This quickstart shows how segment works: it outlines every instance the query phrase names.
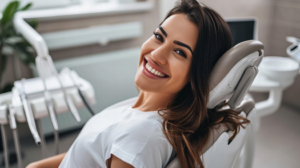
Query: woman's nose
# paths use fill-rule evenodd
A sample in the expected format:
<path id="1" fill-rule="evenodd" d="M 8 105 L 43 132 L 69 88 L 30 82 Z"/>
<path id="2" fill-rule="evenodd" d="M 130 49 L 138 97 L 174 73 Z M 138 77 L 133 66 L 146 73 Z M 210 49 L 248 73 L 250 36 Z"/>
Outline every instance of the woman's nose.
<path id="1" fill-rule="evenodd" d="M 165 64 L 167 63 L 168 51 L 166 48 L 166 47 L 161 46 L 157 48 L 151 52 L 151 56 L 154 61 L 160 64 Z"/>

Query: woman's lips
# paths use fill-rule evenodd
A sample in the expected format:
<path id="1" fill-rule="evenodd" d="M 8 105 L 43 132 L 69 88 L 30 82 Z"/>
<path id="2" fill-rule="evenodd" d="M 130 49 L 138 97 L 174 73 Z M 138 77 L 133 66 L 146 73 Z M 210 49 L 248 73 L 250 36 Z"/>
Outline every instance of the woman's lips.
<path id="1" fill-rule="evenodd" d="M 167 74 L 162 68 L 157 65 L 156 64 L 152 59 L 145 57 L 144 56 L 144 60 L 153 68 L 158 71 L 162 74 L 166 76 L 170 76 L 168 75 Z"/>
<path id="2" fill-rule="evenodd" d="M 150 73 L 152 72 L 149 72 L 145 66 L 147 62 L 145 58 L 143 61 L 143 67 L 142 71 L 144 75 L 152 79 L 165 79 L 170 77 L 166 76 L 162 77 L 156 76 L 157 75 Z"/>

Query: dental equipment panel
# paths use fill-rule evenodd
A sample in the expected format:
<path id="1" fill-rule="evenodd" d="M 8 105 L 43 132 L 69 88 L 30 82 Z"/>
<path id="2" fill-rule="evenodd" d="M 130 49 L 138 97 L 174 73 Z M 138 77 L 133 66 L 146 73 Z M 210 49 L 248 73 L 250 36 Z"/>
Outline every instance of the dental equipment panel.
<path id="1" fill-rule="evenodd" d="M 46 89 L 51 95 L 50 101 L 53 102 L 53 111 L 57 114 L 68 112 L 69 110 L 60 86 L 58 79 L 54 76 L 49 76 L 44 79 L 44 81 L 40 78 L 23 79 L 14 83 L 14 87 L 11 93 L 0 95 L 0 124 L 2 125 L 10 124 L 13 134 L 19 167 L 22 167 L 21 154 L 19 142 L 16 127 L 16 121 L 21 122 L 28 122 L 29 126 L 37 144 L 43 147 L 42 151 L 45 158 L 45 143 L 43 140 L 43 134 L 38 134 L 37 127 L 39 131 L 41 130 L 40 126 L 39 119 L 44 118 L 49 116 L 47 105 L 47 101 L 44 93 Z M 60 72 L 59 76 L 62 80 L 62 85 L 66 88 L 66 92 L 70 97 L 74 103 L 75 108 L 80 108 L 84 107 L 84 103 L 77 91 L 80 89 L 83 95 L 85 95 L 85 101 L 90 104 L 95 104 L 95 97 L 93 88 L 88 82 L 81 78 L 73 71 L 65 72 Z M 7 146 L 5 133 L 5 129 L 3 132 L 3 141 L 5 157 L 5 160 L 8 161 Z M 71 78 L 71 74 L 74 81 L 76 81 L 78 88 L 76 88 L 74 83 Z M 35 120 L 38 122 L 36 127 Z M 9 166 L 7 161 L 6 163 L 7 167 Z M 56 153 L 58 150 L 56 145 L 56 147 Z"/>
<path id="2" fill-rule="evenodd" d="M 68 108 L 62 92 L 60 86 L 60 84 L 57 78 L 53 76 L 50 76 L 44 79 L 45 85 L 43 84 L 43 80 L 40 78 L 35 78 L 27 79 L 23 81 L 23 90 L 13 89 L 12 93 L 13 95 L 12 99 L 12 103 L 16 108 L 16 117 L 19 122 L 25 122 L 26 120 L 23 113 L 22 108 L 17 107 L 22 107 L 22 103 L 20 97 L 18 96 L 19 92 L 23 92 L 31 103 L 33 115 L 35 119 L 43 118 L 49 116 L 47 109 L 47 104 L 44 95 L 45 86 L 51 96 L 51 100 L 53 103 L 54 111 L 58 114 L 68 112 Z M 62 85 L 66 88 L 66 92 L 74 102 L 77 108 L 82 108 L 84 104 L 81 99 L 79 95 L 77 94 L 77 90 L 74 85 L 68 73 L 60 73 L 59 76 L 62 80 Z M 71 72 L 72 76 L 80 83 L 80 88 L 83 93 L 86 97 L 87 101 L 92 104 L 95 103 L 94 91 L 91 85 L 86 81 L 78 77 L 77 72 Z M 15 87 L 20 87 L 22 84 L 21 80 L 14 83 Z"/>

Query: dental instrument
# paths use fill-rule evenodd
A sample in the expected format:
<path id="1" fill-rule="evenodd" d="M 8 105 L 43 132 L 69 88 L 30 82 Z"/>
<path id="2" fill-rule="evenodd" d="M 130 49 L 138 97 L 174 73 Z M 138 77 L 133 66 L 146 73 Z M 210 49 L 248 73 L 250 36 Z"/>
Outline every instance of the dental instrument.
<path id="1" fill-rule="evenodd" d="M 2 141 L 4 155 L 5 167 L 5 168 L 9 168 L 9 159 L 8 148 L 7 139 L 7 135 L 4 125 L 8 123 L 6 122 L 8 122 L 6 116 L 7 118 L 6 114 L 7 116 L 7 110 L 8 108 L 6 104 L 5 106 L 1 106 L 0 108 L 5 108 L 1 110 L 5 111 L 4 118 L 2 116 L 2 120 L 4 119 L 5 121 L 1 121 L 1 125 Z"/>
<path id="2" fill-rule="evenodd" d="M 38 119 L 36 121 L 37 129 L 40 135 L 42 135 L 41 138 L 41 144 L 42 158 L 47 158 L 48 156 L 48 152 L 46 143 L 45 138 L 43 135 L 44 135 L 42 128 L 41 121 L 42 120 Z M 56 140 L 54 140 L 55 150 L 56 150 L 55 153 L 55 155 L 57 150 L 56 147 L 56 143 L 55 145 Z M 54 132 L 55 134 L 55 131 Z"/>
<path id="3" fill-rule="evenodd" d="M 61 91 L 63 92 L 64 98 L 70 111 L 73 115 L 77 122 L 81 122 L 81 120 L 78 111 L 70 97 L 67 93 L 65 88 L 59 76 L 58 75 L 56 68 L 54 66 L 52 59 L 49 55 L 45 56 L 37 56 L 36 59 L 36 64 L 39 75 L 43 78 L 49 76 L 54 75 L 57 79 L 60 85 Z"/>
<path id="4" fill-rule="evenodd" d="M 37 65 L 37 69 L 42 80 L 42 81 L 44 88 L 44 96 L 48 112 L 50 116 L 51 121 L 54 129 L 54 138 L 55 154 L 59 154 L 59 138 L 58 125 L 56 117 L 56 115 L 53 104 L 51 99 L 51 95 L 46 85 L 45 79 L 45 75 L 43 72 L 43 68 L 46 68 L 41 66 L 39 63 L 38 65 L 39 61 L 40 58 L 36 58 Z M 43 153 L 47 152 L 46 151 L 46 145 L 47 144 L 42 144 L 42 148 L 44 152 Z M 42 129 L 43 128 L 39 128 L 40 132 L 41 133 Z M 43 137 L 42 140 L 45 143 L 45 141 Z M 39 135 L 43 136 L 43 134 L 41 134 Z M 43 154 L 46 155 L 48 154 Z"/>
<path id="5" fill-rule="evenodd" d="M 18 138 L 17 131 L 14 119 L 19 122 L 29 122 L 29 128 L 37 129 L 39 135 L 43 135 L 40 119 L 50 116 L 47 110 L 46 103 L 44 96 L 44 87 L 43 82 L 41 78 L 34 78 L 32 79 L 24 79 L 20 81 L 16 81 L 12 90 L 12 92 L 0 94 L 0 121 L 3 137 L 2 135 L 3 140 L 4 152 L 5 167 L 9 168 L 9 157 L 7 139 L 6 132 L 3 125 L 10 124 L 12 129 L 16 151 L 16 154 L 18 163 L 18 167 L 22 167 L 21 155 L 20 146 Z M 59 114 L 63 113 L 68 112 L 67 104 L 63 100 L 63 93 L 62 95 L 58 81 L 53 75 L 45 80 L 46 85 L 48 86 L 48 90 L 51 94 L 55 111 Z M 71 97 L 74 97 L 77 108 L 83 108 L 83 103 L 78 94 L 74 85 L 71 80 L 69 75 L 65 73 L 59 73 L 60 77 L 63 79 L 63 83 Z M 80 89 L 90 103 L 95 103 L 94 91 L 91 85 L 86 81 L 77 76 L 76 72 L 71 72 L 72 75 L 75 81 L 78 81 Z M 41 136 L 40 143 L 42 150 L 42 152 L 44 159 L 47 155 L 47 151 L 46 144 L 43 140 L 44 136 Z M 32 126 L 32 120 L 34 123 L 34 118 L 36 121 L 36 127 Z M 27 111 L 31 111 L 31 115 L 26 115 Z M 27 119 L 27 117 L 30 118 L 32 117 L 32 119 Z M 33 134 L 35 138 L 36 137 L 34 132 Z"/>
<path id="6" fill-rule="evenodd" d="M 25 79 L 22 79 L 21 82 L 21 88 L 18 88 L 19 93 L 22 101 L 25 114 L 29 128 L 32 134 L 36 144 L 39 146 L 41 145 L 41 140 L 39 135 L 37 131 L 36 125 L 34 120 L 33 113 L 31 107 L 30 102 L 28 102 L 25 91 L 24 84 Z"/>
<path id="7" fill-rule="evenodd" d="M 67 71 L 67 72 L 69 75 L 72 81 L 78 92 L 78 93 L 80 96 L 84 104 L 88 110 L 91 114 L 93 117 L 95 114 L 95 113 L 92 109 L 87 100 L 82 92 L 80 88 L 77 80 L 75 80 L 69 68 L 65 68 L 61 71 Z"/>
<path id="8" fill-rule="evenodd" d="M 18 163 L 18 168 L 22 168 L 22 161 L 20 145 L 18 135 L 17 126 L 15 116 L 15 111 L 14 107 L 10 104 L 8 106 L 8 116 L 10 127 L 12 131 L 13 135 L 14 143 L 16 151 Z"/>

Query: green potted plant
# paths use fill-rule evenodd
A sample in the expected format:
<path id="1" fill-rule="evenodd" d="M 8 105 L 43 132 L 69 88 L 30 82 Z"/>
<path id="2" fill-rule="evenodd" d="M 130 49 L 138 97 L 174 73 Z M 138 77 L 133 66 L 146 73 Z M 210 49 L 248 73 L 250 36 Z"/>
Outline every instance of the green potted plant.
<path id="1" fill-rule="evenodd" d="M 33 50 L 31 46 L 22 36 L 17 33 L 15 29 L 12 21 L 14 16 L 16 12 L 21 11 L 25 11 L 29 9 L 32 5 L 32 3 L 29 3 L 23 7 L 20 7 L 20 2 L 18 1 L 11 1 L 5 8 L 2 13 L 2 16 L 0 24 L 0 94 L 6 92 L 11 91 L 13 84 L 11 83 L 6 83 L 2 88 L 1 85 L 2 79 L 4 71 L 6 67 L 7 62 L 7 58 L 13 54 L 19 58 L 24 64 L 29 66 L 35 63 L 35 56 L 33 52 L 32 53 Z M 27 21 L 29 25 L 35 29 L 39 23 L 35 20 L 29 20 L 31 21 Z M 12 52 L 7 52 L 7 51 L 11 51 Z"/>

